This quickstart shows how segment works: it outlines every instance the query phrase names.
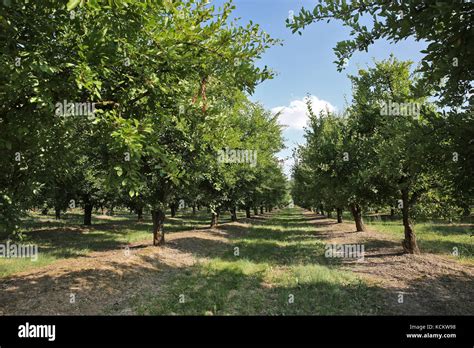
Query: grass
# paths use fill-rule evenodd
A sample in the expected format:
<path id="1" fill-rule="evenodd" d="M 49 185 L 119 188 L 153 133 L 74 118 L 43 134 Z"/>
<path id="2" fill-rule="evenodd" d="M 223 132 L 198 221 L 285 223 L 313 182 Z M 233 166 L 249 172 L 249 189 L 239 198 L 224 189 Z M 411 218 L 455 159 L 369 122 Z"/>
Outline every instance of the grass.
<path id="1" fill-rule="evenodd" d="M 422 252 L 427 252 L 437 254 L 450 255 L 454 257 L 459 258 L 464 261 L 474 262 L 474 239 L 470 235 L 473 228 L 466 224 L 431 222 L 422 222 L 414 225 L 414 228 L 418 244 Z M 365 222 L 371 229 L 388 234 L 399 239 L 403 239 L 404 231 L 403 225 L 398 221 L 386 221 L 384 222 Z M 453 256 L 453 252 L 457 250 L 459 256 Z"/>
<path id="2" fill-rule="evenodd" d="M 306 315 L 310 313 L 319 315 L 356 314 L 376 314 L 381 304 L 374 303 L 378 296 L 378 290 L 364 283 L 351 274 L 319 265 L 303 265 L 284 267 L 263 263 L 256 263 L 245 259 L 233 261 L 227 261 L 216 258 L 211 261 L 197 265 L 182 274 L 176 275 L 159 294 L 149 294 L 135 299 L 133 305 L 138 314 L 155 315 Z"/>
<path id="3" fill-rule="evenodd" d="M 0 278 L 16 273 L 46 266 L 58 260 L 85 256 L 94 251 L 103 251 L 125 247 L 130 243 L 151 240 L 152 221 L 148 218 L 141 222 L 136 222 L 136 216 L 122 212 L 112 216 L 93 215 L 92 226 L 82 226 L 82 215 L 78 209 L 63 216 L 62 220 L 55 220 L 53 215 L 42 215 L 31 211 L 22 221 L 22 232 L 24 239 L 16 244 L 32 244 L 38 246 L 38 257 L 35 262 L 28 258 L 0 258 Z M 199 213 L 193 216 L 189 213 L 179 214 L 174 218 L 168 217 L 165 221 L 165 231 L 170 232 L 179 231 L 208 227 L 210 218 L 204 210 Z M 7 238 L 0 238 L 0 244 L 5 244 Z M 220 220 L 228 222 L 229 217 L 225 216 Z"/>
<path id="4" fill-rule="evenodd" d="M 314 226 L 308 222 L 298 209 L 283 209 L 268 219 L 253 219 L 251 225 L 241 224 L 224 224 L 219 227 L 231 237 L 230 244 L 217 241 L 201 241 L 202 246 L 193 248 L 192 252 L 200 261 L 192 266 L 173 270 L 159 289 L 150 289 L 131 298 L 128 305 L 138 314 L 149 315 L 347 315 L 387 314 L 386 290 L 360 279 L 355 273 L 342 270 L 339 259 L 324 258 L 324 241 L 318 238 Z M 0 259 L 0 278 L 36 267 L 42 267 L 57 260 L 85 256 L 92 252 L 119 248 L 129 243 L 140 241 L 151 241 L 151 221 L 135 222 L 135 216 L 122 213 L 112 217 L 94 216 L 93 226 L 81 226 L 80 214 L 69 214 L 64 220 L 56 221 L 50 216 L 31 214 L 24 222 L 23 231 L 27 242 L 39 245 L 40 254 L 37 263 L 26 259 Z M 467 232 L 469 227 L 465 225 L 434 223 L 420 223 L 415 226 L 420 246 L 423 251 L 450 254 L 453 246 L 458 246 L 462 258 L 472 258 L 472 242 Z M 168 233 L 207 227 L 209 223 L 209 215 L 203 211 L 196 215 L 183 214 L 167 219 L 165 228 Z M 366 221 L 371 228 L 393 235 L 394 239 L 402 239 L 404 229 L 398 221 Z M 220 222 L 228 222 L 228 216 L 224 216 Z"/>
<path id="5" fill-rule="evenodd" d="M 474 236 L 470 236 L 474 233 L 474 228 L 473 224 L 455 222 L 451 223 L 440 221 L 418 221 L 413 224 L 418 244 L 421 251 L 431 253 L 450 256 L 463 262 L 474 263 Z M 373 214 L 369 216 L 364 216 L 364 222 L 370 229 L 388 234 L 395 240 L 401 241 L 404 237 L 404 228 L 400 217 L 396 217 L 392 221 L 387 214 L 380 220 L 377 215 Z M 352 217 L 349 212 L 344 212 L 344 222 L 353 223 Z M 454 250 L 458 250 L 458 256 L 453 255 Z"/>
<path id="6" fill-rule="evenodd" d="M 293 210 L 283 210 L 266 223 L 245 228 L 230 225 L 220 227 L 238 236 L 233 240 L 232 248 L 224 248 L 208 261 L 202 262 L 185 271 L 174 275 L 160 291 L 159 295 L 151 293 L 139 296 L 132 301 L 132 305 L 138 314 L 157 315 L 305 315 L 310 313 L 319 315 L 358 314 L 377 314 L 383 304 L 380 290 L 376 287 L 365 283 L 352 273 L 340 270 L 337 262 L 332 262 L 324 257 L 324 243 L 315 238 L 313 226 L 305 222 L 300 212 Z M 234 255 L 235 247 L 239 247 L 239 256 Z"/>

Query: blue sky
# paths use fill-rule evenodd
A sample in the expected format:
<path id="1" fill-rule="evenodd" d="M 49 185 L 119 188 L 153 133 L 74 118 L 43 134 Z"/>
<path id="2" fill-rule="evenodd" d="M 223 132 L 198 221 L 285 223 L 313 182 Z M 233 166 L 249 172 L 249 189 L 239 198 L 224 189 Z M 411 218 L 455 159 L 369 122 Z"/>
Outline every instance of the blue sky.
<path id="1" fill-rule="evenodd" d="M 275 38 L 283 40 L 283 46 L 275 46 L 265 53 L 258 65 L 267 65 L 277 73 L 274 79 L 266 81 L 259 85 L 251 99 L 262 103 L 265 107 L 274 111 L 282 110 L 281 123 L 289 126 L 283 131 L 287 148 L 278 155 L 282 158 L 289 157 L 296 143 L 304 143 L 303 128 L 306 118 L 303 99 L 309 93 L 313 99 L 313 104 L 323 108 L 327 107 L 342 111 L 347 102 L 351 101 L 351 86 L 347 74 L 357 74 L 358 69 L 372 64 L 374 59 L 379 60 L 388 58 L 392 52 L 399 59 L 413 61 L 416 65 L 423 56 L 419 53 L 426 45 L 412 40 L 392 44 L 382 41 L 376 43 L 366 52 L 358 52 L 350 59 L 347 69 L 340 73 L 336 70 L 334 48 L 337 42 L 349 38 L 349 29 L 342 26 L 341 22 L 324 22 L 314 23 L 306 28 L 301 36 L 292 33 L 284 24 L 291 10 L 296 15 L 301 7 L 312 9 L 317 2 L 316 0 L 233 0 L 236 7 L 232 17 L 241 17 L 241 22 L 246 24 L 250 20 L 261 25 L 262 29 Z M 289 173 L 292 162 L 288 160 L 285 164 L 285 171 Z M 212 1 L 217 5 L 223 1 Z"/>

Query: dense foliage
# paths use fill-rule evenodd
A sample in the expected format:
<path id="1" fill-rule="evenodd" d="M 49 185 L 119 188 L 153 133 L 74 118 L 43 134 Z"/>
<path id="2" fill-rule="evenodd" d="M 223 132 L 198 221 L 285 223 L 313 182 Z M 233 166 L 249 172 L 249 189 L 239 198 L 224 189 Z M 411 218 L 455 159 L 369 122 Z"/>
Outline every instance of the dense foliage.
<path id="1" fill-rule="evenodd" d="M 243 27 L 230 18 L 234 6 L 230 2 L 217 9 L 203 0 L 175 1 L 69 1 L 67 5 L 55 0 L 34 2 L 20 1 L 0 3 L 1 52 L 0 69 L 2 78 L 0 100 L 0 227 L 3 233 L 14 234 L 22 213 L 33 207 L 54 208 L 59 219 L 61 210 L 77 207 L 84 208 L 84 224 L 90 224 L 93 208 L 127 206 L 136 210 L 140 218 L 144 208 L 152 212 L 154 244 L 164 243 L 163 222 L 166 208 L 171 205 L 173 211 L 180 200 L 209 207 L 213 211 L 220 208 L 276 206 L 283 202 L 286 182 L 274 155 L 282 148 L 281 132 L 274 119 L 261 106 L 248 102 L 248 96 L 260 82 L 273 76 L 269 69 L 256 67 L 256 61 L 267 48 L 277 43 L 252 22 Z M 219 151 L 229 148 L 256 152 L 255 163 L 247 161 L 219 161 Z"/>
<path id="2" fill-rule="evenodd" d="M 357 51 L 365 51 L 377 40 L 384 39 L 390 42 L 397 42 L 411 37 L 418 41 L 424 41 L 428 44 L 419 68 L 423 75 L 418 91 L 422 96 L 426 89 L 431 89 L 439 94 L 444 105 L 456 106 L 467 105 L 467 100 L 472 107 L 474 100 L 472 96 L 474 75 L 474 65 L 472 25 L 474 21 L 474 2 L 462 0 L 436 1 L 413 0 L 409 1 L 364 0 L 346 1 L 321 0 L 312 10 L 303 7 L 298 15 L 287 21 L 287 25 L 295 32 L 301 33 L 301 29 L 314 22 L 337 20 L 341 22 L 350 29 L 351 38 L 338 42 L 334 50 L 336 54 L 338 69 L 342 70 L 347 60 Z"/>
<path id="3" fill-rule="evenodd" d="M 469 173 L 473 169 L 472 140 L 474 121 L 471 113 L 442 112 L 426 100 L 429 95 L 421 97 L 414 93 L 421 77 L 410 73 L 410 62 L 402 62 L 392 58 L 378 63 L 367 70 L 359 70 L 358 76 L 351 76 L 353 87 L 353 102 L 343 115 L 325 114 L 315 115 L 309 102 L 310 123 L 306 131 L 307 143 L 296 151 L 296 164 L 293 169 L 294 184 L 292 189 L 295 202 L 305 207 L 330 211 L 337 209 L 339 221 L 343 210 L 349 208 L 353 215 L 358 231 L 365 231 L 362 219 L 362 212 L 371 209 L 377 210 L 389 207 L 400 210 L 405 228 L 404 250 L 417 254 L 418 248 L 412 222 L 414 216 L 451 219 L 460 216 L 461 212 L 469 213 L 473 202 L 472 183 L 468 182 Z"/>

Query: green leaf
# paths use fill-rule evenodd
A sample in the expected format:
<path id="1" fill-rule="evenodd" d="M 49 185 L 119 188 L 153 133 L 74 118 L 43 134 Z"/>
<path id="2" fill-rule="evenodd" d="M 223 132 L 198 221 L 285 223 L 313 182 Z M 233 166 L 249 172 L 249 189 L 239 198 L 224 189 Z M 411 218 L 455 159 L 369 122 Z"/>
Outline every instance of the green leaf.
<path id="1" fill-rule="evenodd" d="M 78 6 L 81 1 L 82 0 L 69 0 L 69 1 L 67 5 L 67 10 L 71 11 L 72 10 L 76 7 Z"/>
<path id="2" fill-rule="evenodd" d="M 117 174 L 119 177 L 123 174 L 123 170 L 120 166 L 116 166 L 114 169 L 116 170 Z"/>

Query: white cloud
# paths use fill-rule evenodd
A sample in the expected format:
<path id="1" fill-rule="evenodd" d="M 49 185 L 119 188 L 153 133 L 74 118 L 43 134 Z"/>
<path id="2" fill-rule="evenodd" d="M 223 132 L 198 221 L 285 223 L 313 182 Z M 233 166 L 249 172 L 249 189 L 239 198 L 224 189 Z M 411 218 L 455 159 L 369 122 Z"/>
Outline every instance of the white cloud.
<path id="1" fill-rule="evenodd" d="M 291 101 L 289 106 L 280 106 L 270 109 L 274 113 L 281 112 L 279 118 L 279 122 L 281 125 L 285 125 L 290 128 L 299 129 L 303 129 L 304 126 L 306 126 L 308 118 L 306 101 L 308 97 L 303 98 L 305 99 L 298 99 Z M 336 111 L 336 108 L 330 103 L 317 97 L 313 95 L 309 97 L 312 102 L 313 111 L 318 115 L 321 110 L 325 111 L 328 110 L 332 112 Z"/>

